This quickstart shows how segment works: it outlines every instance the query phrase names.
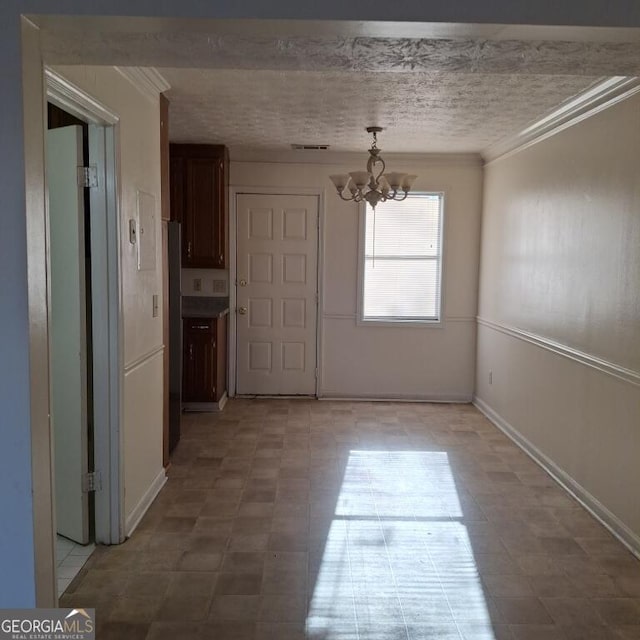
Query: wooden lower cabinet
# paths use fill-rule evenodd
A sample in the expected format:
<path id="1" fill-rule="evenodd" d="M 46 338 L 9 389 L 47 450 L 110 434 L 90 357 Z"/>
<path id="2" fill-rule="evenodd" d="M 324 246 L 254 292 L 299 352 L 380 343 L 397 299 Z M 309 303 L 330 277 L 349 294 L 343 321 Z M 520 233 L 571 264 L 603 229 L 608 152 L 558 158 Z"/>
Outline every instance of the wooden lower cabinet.
<path id="1" fill-rule="evenodd" d="M 183 318 L 183 403 L 211 403 L 218 402 L 224 395 L 226 391 L 226 329 L 227 317 L 217 318 Z"/>

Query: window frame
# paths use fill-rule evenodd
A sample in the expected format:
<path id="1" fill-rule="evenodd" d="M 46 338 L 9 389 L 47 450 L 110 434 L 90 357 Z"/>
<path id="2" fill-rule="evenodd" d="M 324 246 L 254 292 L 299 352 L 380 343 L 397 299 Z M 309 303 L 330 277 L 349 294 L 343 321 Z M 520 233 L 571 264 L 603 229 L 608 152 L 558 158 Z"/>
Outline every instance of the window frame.
<path id="1" fill-rule="evenodd" d="M 358 248 L 357 299 L 356 322 L 358 326 L 378 327 L 434 328 L 442 328 L 444 324 L 444 286 L 445 226 L 446 196 L 443 190 L 423 190 L 410 193 L 408 197 L 430 195 L 438 195 L 441 200 L 441 208 L 439 230 L 439 239 L 440 247 L 438 265 L 438 283 L 437 305 L 438 315 L 437 319 L 404 318 L 365 318 L 364 313 L 364 289 L 366 234 L 366 202 L 359 203 Z M 384 203 L 377 205 L 383 207 Z"/>

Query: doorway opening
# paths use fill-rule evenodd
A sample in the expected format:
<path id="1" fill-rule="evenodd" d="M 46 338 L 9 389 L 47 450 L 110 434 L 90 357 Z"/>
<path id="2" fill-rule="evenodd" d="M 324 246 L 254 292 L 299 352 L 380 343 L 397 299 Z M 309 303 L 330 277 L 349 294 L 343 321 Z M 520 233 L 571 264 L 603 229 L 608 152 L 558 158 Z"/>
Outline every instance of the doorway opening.
<path id="1" fill-rule="evenodd" d="M 47 97 L 46 176 L 48 196 L 47 221 L 49 359 L 57 580 L 58 597 L 62 594 L 90 556 L 96 544 L 118 544 L 124 539 L 121 512 L 120 430 L 121 400 L 121 331 L 119 315 L 119 279 L 116 168 L 117 117 L 47 68 Z"/>
<path id="2" fill-rule="evenodd" d="M 89 167 L 89 145 L 88 124 L 50 102 L 47 106 L 47 149 L 46 164 L 49 201 L 49 260 L 51 403 L 51 422 L 53 431 L 56 520 L 56 560 L 58 597 L 62 594 L 93 552 L 95 536 L 94 497 L 88 485 L 94 471 L 93 388 L 90 198 L 88 184 L 81 182 L 79 167 Z"/>

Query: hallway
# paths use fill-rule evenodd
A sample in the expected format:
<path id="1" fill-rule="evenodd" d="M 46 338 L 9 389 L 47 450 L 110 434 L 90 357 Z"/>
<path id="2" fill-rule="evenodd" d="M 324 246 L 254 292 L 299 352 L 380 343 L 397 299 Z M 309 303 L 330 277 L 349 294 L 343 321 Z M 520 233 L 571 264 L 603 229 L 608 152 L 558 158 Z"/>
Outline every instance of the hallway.
<path id="1" fill-rule="evenodd" d="M 96 607 L 98 640 L 127 639 L 295 640 L 302 637 L 329 640 L 468 640 L 623 639 L 640 638 L 640 563 L 555 482 L 470 405 L 327 402 L 300 400 L 232 400 L 222 414 L 189 414 L 183 417 L 183 437 L 173 457 L 168 482 L 132 537 L 120 547 L 99 547 L 60 600 L 60 607 Z"/>

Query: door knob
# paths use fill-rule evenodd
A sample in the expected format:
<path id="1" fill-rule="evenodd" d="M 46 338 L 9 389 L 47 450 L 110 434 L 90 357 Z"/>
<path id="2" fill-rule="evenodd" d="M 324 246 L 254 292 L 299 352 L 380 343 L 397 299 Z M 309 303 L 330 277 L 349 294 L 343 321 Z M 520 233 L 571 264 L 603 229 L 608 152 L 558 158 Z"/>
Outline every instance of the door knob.
<path id="1" fill-rule="evenodd" d="M 241 279 L 239 282 L 239 285 L 243 287 L 247 286 L 247 281 L 245 279 Z"/>
<path id="2" fill-rule="evenodd" d="M 246 315 L 247 311 L 247 308 L 243 306 L 241 307 L 239 307 L 238 311 L 240 315 Z"/>

